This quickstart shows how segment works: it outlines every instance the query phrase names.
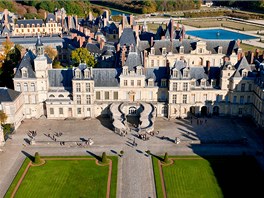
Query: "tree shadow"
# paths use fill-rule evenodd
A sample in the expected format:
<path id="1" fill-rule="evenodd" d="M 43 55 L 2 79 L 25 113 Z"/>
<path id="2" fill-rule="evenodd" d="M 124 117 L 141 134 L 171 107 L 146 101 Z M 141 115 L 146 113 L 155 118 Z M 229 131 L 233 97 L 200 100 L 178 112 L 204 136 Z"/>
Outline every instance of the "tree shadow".
<path id="1" fill-rule="evenodd" d="M 33 162 L 34 162 L 35 157 L 25 151 L 22 150 L 21 152 L 28 158 Z"/>
<path id="2" fill-rule="evenodd" d="M 111 118 L 99 116 L 95 118 L 98 119 L 100 121 L 101 125 L 108 129 L 112 131 L 114 131 L 114 128 L 112 123 L 110 119 Z"/>
<path id="3" fill-rule="evenodd" d="M 165 161 L 164 160 L 163 158 L 152 153 L 148 154 L 156 158 L 161 161 Z"/>
<path id="4" fill-rule="evenodd" d="M 110 151 L 115 154 L 117 154 L 117 152 L 116 151 L 111 149 Z"/>
<path id="5" fill-rule="evenodd" d="M 103 160 L 102 159 L 102 157 L 95 154 L 89 151 L 86 151 L 87 153 L 99 161 Z"/>

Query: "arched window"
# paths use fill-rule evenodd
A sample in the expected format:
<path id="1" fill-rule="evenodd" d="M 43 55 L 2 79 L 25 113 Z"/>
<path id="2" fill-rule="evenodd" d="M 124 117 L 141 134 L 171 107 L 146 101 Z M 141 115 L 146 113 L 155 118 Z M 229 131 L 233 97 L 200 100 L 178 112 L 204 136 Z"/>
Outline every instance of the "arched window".
<path id="1" fill-rule="evenodd" d="M 22 84 L 18 83 L 16 85 L 16 91 L 21 91 L 21 85 Z"/>
<path id="2" fill-rule="evenodd" d="M 90 78 L 91 77 L 91 73 L 90 70 L 86 69 L 84 73 L 85 78 Z"/>
<path id="3" fill-rule="evenodd" d="M 57 97 L 62 98 L 63 98 L 65 97 L 61 94 Z"/>
<path id="4" fill-rule="evenodd" d="M 137 109 L 134 107 L 130 107 L 129 110 L 129 114 L 132 114 L 133 115 L 137 113 Z"/>
<path id="5" fill-rule="evenodd" d="M 52 94 L 48 96 L 51 98 L 53 98 L 56 97 Z"/>

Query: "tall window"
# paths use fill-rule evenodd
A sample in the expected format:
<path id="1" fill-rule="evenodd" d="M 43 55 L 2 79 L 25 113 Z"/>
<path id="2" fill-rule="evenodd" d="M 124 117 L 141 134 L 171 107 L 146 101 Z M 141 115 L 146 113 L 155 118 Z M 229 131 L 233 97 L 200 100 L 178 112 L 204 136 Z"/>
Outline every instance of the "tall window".
<path id="1" fill-rule="evenodd" d="M 188 83 L 183 83 L 183 91 L 188 91 Z"/>
<path id="2" fill-rule="evenodd" d="M 161 79 L 161 87 L 166 87 L 166 79 Z"/>
<path id="3" fill-rule="evenodd" d="M 77 104 L 81 104 L 81 95 L 77 95 Z"/>
<path id="4" fill-rule="evenodd" d="M 96 94 L 96 99 L 99 100 L 101 99 L 100 95 L 100 91 L 97 91 Z"/>
<path id="5" fill-rule="evenodd" d="M 118 100 L 118 92 L 116 90 L 114 93 L 114 100 Z"/>
<path id="6" fill-rule="evenodd" d="M 81 114 L 81 108 L 77 108 L 77 113 L 78 115 Z"/>
<path id="7" fill-rule="evenodd" d="M 174 82 L 173 85 L 172 89 L 173 91 L 177 91 L 177 85 L 178 87 L 177 83 Z"/>
<path id="8" fill-rule="evenodd" d="M 141 86 L 141 80 L 137 80 L 137 86 Z"/>
<path id="9" fill-rule="evenodd" d="M 240 96 L 240 104 L 244 104 L 244 96 Z"/>
<path id="10" fill-rule="evenodd" d="M 245 83 L 242 83 L 241 86 L 241 91 L 244 92 L 245 90 Z"/>
<path id="11" fill-rule="evenodd" d="M 195 94 L 192 94 L 191 97 L 191 102 L 194 103 L 195 103 Z"/>
<path id="12" fill-rule="evenodd" d="M 81 92 L 81 87 L 80 83 L 76 83 L 76 92 Z"/>
<path id="13" fill-rule="evenodd" d="M 134 86 L 134 80 L 131 80 L 131 86 Z"/>
<path id="14" fill-rule="evenodd" d="M 177 102 L 177 95 L 175 94 L 173 94 L 172 101 L 173 104 L 176 104 Z"/>
<path id="15" fill-rule="evenodd" d="M 249 91 L 253 90 L 252 89 L 252 84 L 249 84 Z"/>
<path id="16" fill-rule="evenodd" d="M 154 67 L 154 60 L 151 60 L 151 67 Z"/>
<path id="17" fill-rule="evenodd" d="M 21 85 L 22 84 L 18 83 L 16 85 L 16 91 L 21 91 Z"/>
<path id="18" fill-rule="evenodd" d="M 188 71 L 184 71 L 183 73 L 183 77 L 186 78 L 188 77 L 189 72 Z"/>
<path id="19" fill-rule="evenodd" d="M 28 77 L 28 73 L 26 69 L 24 70 L 22 70 L 22 76 L 23 78 L 27 78 Z"/>
<path id="20" fill-rule="evenodd" d="M 185 93 L 183 96 L 183 104 L 187 104 L 187 95 Z"/>
<path id="21" fill-rule="evenodd" d="M 75 71 L 75 74 L 76 78 L 80 78 L 80 71 Z"/>
<path id="22" fill-rule="evenodd" d="M 50 108 L 50 114 L 53 115 L 54 113 L 54 109 L 52 108 Z"/>
<path id="23" fill-rule="evenodd" d="M 165 55 L 166 55 L 166 48 L 162 48 L 162 54 Z"/>
<path id="24" fill-rule="evenodd" d="M 233 99 L 233 103 L 236 103 L 237 101 L 237 96 L 234 96 Z"/>
<path id="25" fill-rule="evenodd" d="M 127 86 L 127 80 L 124 80 L 124 86 Z"/>
<path id="26" fill-rule="evenodd" d="M 91 104 L 91 95 L 86 95 L 86 104 Z"/>
<path id="27" fill-rule="evenodd" d="M 91 92 L 91 88 L 90 83 L 86 83 L 86 92 Z"/>
<path id="28" fill-rule="evenodd" d="M 24 91 L 28 91 L 28 84 L 26 83 L 24 83 Z"/>
<path id="29" fill-rule="evenodd" d="M 203 94 L 203 100 L 206 101 L 207 101 L 207 94 Z"/>
<path id="30" fill-rule="evenodd" d="M 63 113 L 63 108 L 59 108 L 59 114 L 62 115 Z"/>
<path id="31" fill-rule="evenodd" d="M 105 94 L 105 100 L 109 100 L 109 91 L 106 91 Z"/>
<path id="32" fill-rule="evenodd" d="M 33 83 L 31 83 L 30 89 L 31 91 L 35 91 L 35 84 Z"/>
<path id="33" fill-rule="evenodd" d="M 173 73 L 173 77 L 176 78 L 178 77 L 178 71 L 174 70 Z"/>

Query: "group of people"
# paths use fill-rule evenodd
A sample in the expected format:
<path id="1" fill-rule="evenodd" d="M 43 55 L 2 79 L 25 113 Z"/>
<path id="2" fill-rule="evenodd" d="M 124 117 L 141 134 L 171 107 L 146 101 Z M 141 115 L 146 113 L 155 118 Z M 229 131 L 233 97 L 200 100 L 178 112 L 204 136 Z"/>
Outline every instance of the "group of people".
<path id="1" fill-rule="evenodd" d="M 33 139 L 33 138 L 37 136 L 37 131 L 35 130 L 31 131 L 29 131 L 28 134 L 29 137 Z"/>
<path id="2" fill-rule="evenodd" d="M 84 141 L 84 145 L 82 141 L 81 143 L 76 142 L 76 145 L 80 147 L 85 147 L 83 146 L 89 145 L 90 146 L 94 144 L 94 140 L 93 142 L 92 138 L 88 138 L 88 139 Z"/>

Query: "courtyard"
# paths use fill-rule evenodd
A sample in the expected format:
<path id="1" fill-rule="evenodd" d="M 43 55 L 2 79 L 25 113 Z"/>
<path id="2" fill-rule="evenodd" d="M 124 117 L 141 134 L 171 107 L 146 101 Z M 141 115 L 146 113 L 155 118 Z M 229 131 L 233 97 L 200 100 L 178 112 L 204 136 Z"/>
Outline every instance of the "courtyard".
<path id="1" fill-rule="evenodd" d="M 156 197 L 156 190 L 154 179 L 153 164 L 151 158 L 146 155 L 147 150 L 158 156 L 162 156 L 166 151 L 171 156 L 199 156 L 204 157 L 212 155 L 230 155 L 235 156 L 244 154 L 249 155 L 255 155 L 257 151 L 262 150 L 263 140 L 263 135 L 259 129 L 249 120 L 245 118 L 215 117 L 210 118 L 174 119 L 156 118 L 154 126 L 157 133 L 153 136 L 149 136 L 149 140 L 145 141 L 138 138 L 138 133 L 133 130 L 124 137 L 113 132 L 110 118 L 102 118 L 86 120 L 77 119 L 65 120 L 49 120 L 45 119 L 31 120 L 25 120 L 22 124 L 7 141 L 5 146 L 0 154 L 0 161 L 1 165 L 0 174 L 0 194 L 4 195 L 20 168 L 26 156 L 39 152 L 43 156 L 90 156 L 94 154 L 100 156 L 102 152 L 106 152 L 108 156 L 119 156 L 120 151 L 124 150 L 124 157 L 118 157 L 116 192 L 116 197 Z M 36 131 L 35 144 L 29 145 L 29 131 Z M 85 141 L 90 138 L 95 142 L 91 145 L 87 145 Z M 180 139 L 180 144 L 175 144 L 175 138 Z M 56 136 L 56 133 L 62 133 L 62 136 Z M 260 160 L 263 164 L 263 157 L 260 156 Z M 135 140 L 137 146 L 132 145 Z M 77 163 L 91 163 L 86 161 Z M 56 140 L 52 139 L 55 134 Z M 248 143 L 243 142 L 245 138 Z M 63 145 L 59 144 L 62 142 L 66 143 Z M 54 162 L 49 161 L 47 165 Z M 86 168 L 90 165 L 84 165 Z M 90 161 L 95 165 L 95 162 Z"/>

